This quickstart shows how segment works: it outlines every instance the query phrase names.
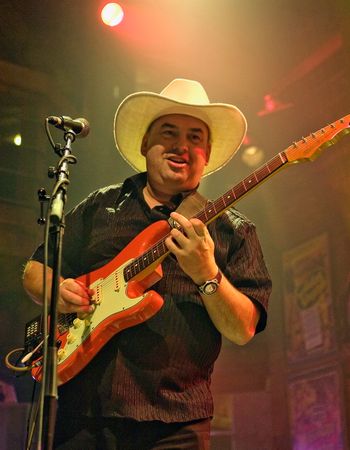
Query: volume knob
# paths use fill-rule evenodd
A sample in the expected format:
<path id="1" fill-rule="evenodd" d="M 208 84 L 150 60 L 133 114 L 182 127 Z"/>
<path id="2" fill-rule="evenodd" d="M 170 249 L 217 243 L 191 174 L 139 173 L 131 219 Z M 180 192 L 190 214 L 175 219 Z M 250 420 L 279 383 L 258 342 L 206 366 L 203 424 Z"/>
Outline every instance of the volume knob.
<path id="1" fill-rule="evenodd" d="M 73 333 L 69 332 L 67 336 L 67 341 L 69 344 L 74 342 L 76 340 L 76 336 Z"/>
<path id="2" fill-rule="evenodd" d="M 66 351 L 63 349 L 59 349 L 57 353 L 58 362 L 59 361 L 60 361 L 66 357 Z"/>
<path id="3" fill-rule="evenodd" d="M 80 318 L 75 318 L 73 322 L 74 329 L 75 327 L 76 329 L 80 327 L 83 324 L 83 320 L 79 319 Z"/>

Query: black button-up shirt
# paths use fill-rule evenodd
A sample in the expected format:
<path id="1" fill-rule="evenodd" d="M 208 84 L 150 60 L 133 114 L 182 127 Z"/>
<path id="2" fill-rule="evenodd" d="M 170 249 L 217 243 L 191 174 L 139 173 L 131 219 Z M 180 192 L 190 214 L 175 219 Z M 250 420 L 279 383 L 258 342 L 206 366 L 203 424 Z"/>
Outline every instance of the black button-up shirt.
<path id="1" fill-rule="evenodd" d="M 78 415 L 117 417 L 129 417 L 138 420 L 160 420 L 166 422 L 188 421 L 212 416 L 213 406 L 210 390 L 210 381 L 213 368 L 221 347 L 221 336 L 209 317 L 194 282 L 181 270 L 174 257 L 169 256 L 162 262 L 163 278 L 151 287 L 163 297 L 164 305 L 153 317 L 142 323 L 124 330 L 115 335 L 82 371 L 59 389 L 59 414 L 70 417 Z M 161 208 L 150 209 L 143 197 L 142 190 L 146 182 L 146 174 L 139 174 L 128 179 L 121 185 L 110 186 L 94 192 L 67 214 L 63 248 L 62 276 L 67 277 L 77 277 L 105 265 L 127 246 L 134 237 L 157 220 L 166 219 L 171 210 Z M 261 315 L 256 332 L 265 328 L 267 304 L 271 289 L 271 282 L 266 268 L 254 225 L 235 209 L 230 209 L 208 226 L 215 245 L 216 262 L 227 278 L 259 307 Z M 31 258 L 43 262 L 43 249 L 41 245 Z M 178 203 L 182 198 L 176 198 L 173 203 Z"/>

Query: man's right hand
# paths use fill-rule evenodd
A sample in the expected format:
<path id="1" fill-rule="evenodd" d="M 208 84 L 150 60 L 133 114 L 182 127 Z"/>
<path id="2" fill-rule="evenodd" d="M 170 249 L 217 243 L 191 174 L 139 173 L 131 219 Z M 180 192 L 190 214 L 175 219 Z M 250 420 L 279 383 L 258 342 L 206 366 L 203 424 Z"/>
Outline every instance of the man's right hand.
<path id="1" fill-rule="evenodd" d="M 80 316 L 84 316 L 92 313 L 95 308 L 93 297 L 95 293 L 93 289 L 87 288 L 84 284 L 77 280 L 70 278 L 64 279 L 62 277 L 59 289 L 59 296 L 57 308 L 60 313 L 71 313 L 76 312 Z M 34 260 L 30 260 L 26 265 L 23 276 L 23 284 L 26 291 L 37 304 L 42 304 L 43 298 L 43 264 Z M 51 292 L 52 278 L 52 268 L 47 268 L 46 276 L 47 278 L 47 288 L 49 293 Z"/>
<path id="2" fill-rule="evenodd" d="M 67 278 L 60 283 L 59 296 L 57 308 L 60 313 L 69 313 L 88 314 L 93 312 L 95 308 L 93 297 L 95 290 L 88 288 L 83 284 L 77 280 L 71 278 Z"/>

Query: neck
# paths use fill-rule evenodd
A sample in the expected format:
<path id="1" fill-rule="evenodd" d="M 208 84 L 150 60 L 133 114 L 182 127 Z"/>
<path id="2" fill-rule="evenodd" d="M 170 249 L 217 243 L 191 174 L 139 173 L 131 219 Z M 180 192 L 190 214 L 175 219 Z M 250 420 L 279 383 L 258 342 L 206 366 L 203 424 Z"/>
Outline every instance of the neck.
<path id="1" fill-rule="evenodd" d="M 170 194 L 163 192 L 157 190 L 151 187 L 149 183 L 147 182 L 146 186 L 144 187 L 143 192 L 144 198 L 147 204 L 152 208 L 158 205 L 163 205 L 172 206 L 172 204 L 171 200 L 174 196 L 176 194 Z"/>

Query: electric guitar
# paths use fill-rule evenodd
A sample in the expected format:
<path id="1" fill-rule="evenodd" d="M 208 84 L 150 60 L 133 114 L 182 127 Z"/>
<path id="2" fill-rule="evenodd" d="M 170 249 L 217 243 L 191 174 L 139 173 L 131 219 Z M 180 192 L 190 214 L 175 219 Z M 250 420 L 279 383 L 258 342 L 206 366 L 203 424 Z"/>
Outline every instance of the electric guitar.
<path id="1" fill-rule="evenodd" d="M 130 242 L 116 257 L 103 267 L 77 278 L 85 285 L 95 290 L 94 301 L 96 305 L 95 311 L 84 319 L 77 318 L 77 314 L 58 314 L 57 340 L 58 350 L 57 372 L 58 384 L 63 384 L 78 374 L 113 336 L 122 330 L 145 321 L 154 315 L 163 306 L 163 298 L 156 292 L 151 290 L 144 292 L 162 277 L 161 263 L 169 253 L 164 241 L 171 229 L 171 221 L 161 220 L 148 227 Z M 215 201 L 209 202 L 195 217 L 208 224 L 214 220 L 245 195 L 264 181 L 289 164 L 314 160 L 322 149 L 335 143 L 341 136 L 350 132 L 350 114 L 313 133 L 285 149 L 236 185 Z M 39 319 L 35 319 L 27 324 L 25 341 L 30 342 L 34 355 L 30 363 L 30 369 L 34 378 L 40 381 L 42 372 L 42 356 L 39 348 L 34 348 L 33 340 L 39 333 Z"/>

